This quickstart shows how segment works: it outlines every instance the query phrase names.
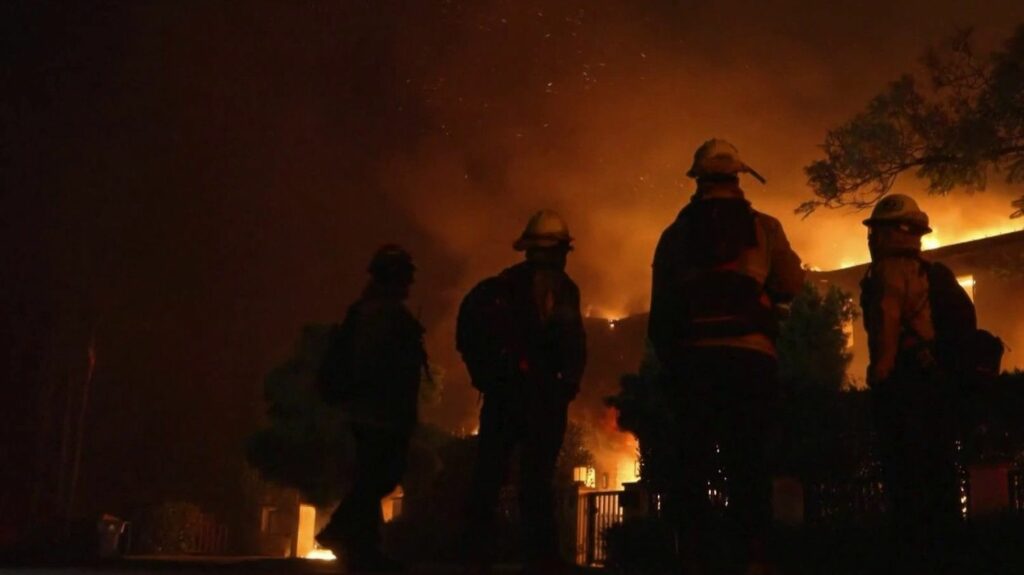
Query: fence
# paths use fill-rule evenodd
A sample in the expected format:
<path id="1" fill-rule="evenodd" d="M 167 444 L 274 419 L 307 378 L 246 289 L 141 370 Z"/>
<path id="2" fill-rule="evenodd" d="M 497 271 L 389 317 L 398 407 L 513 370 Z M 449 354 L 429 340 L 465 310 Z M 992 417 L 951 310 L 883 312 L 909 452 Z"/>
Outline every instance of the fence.
<path id="1" fill-rule="evenodd" d="M 221 524 L 211 515 L 204 513 L 193 535 L 194 539 L 193 548 L 196 554 L 216 555 L 225 553 L 227 549 L 227 527 Z"/>
<path id="2" fill-rule="evenodd" d="M 211 514 L 205 513 L 196 505 L 185 502 L 169 502 L 154 507 L 146 511 L 133 524 L 133 532 L 131 536 L 131 552 L 137 554 L 178 555 L 220 555 L 226 553 L 228 546 L 228 529 Z"/>
<path id="3" fill-rule="evenodd" d="M 1010 508 L 1015 511 L 1020 512 L 1024 512 L 1024 470 L 1019 464 L 1011 469 L 1008 477 L 1009 485 Z"/>
<path id="4" fill-rule="evenodd" d="M 607 547 L 605 533 L 608 528 L 623 521 L 623 512 L 619 491 L 604 491 L 600 492 L 584 492 L 579 495 L 577 513 L 576 546 L 576 563 L 583 566 L 599 565 L 603 564 L 606 558 Z"/>
<path id="5" fill-rule="evenodd" d="M 607 558 L 606 530 L 610 527 L 622 523 L 628 509 L 630 516 L 658 517 L 662 510 L 661 496 L 642 488 L 624 491 L 580 491 L 575 497 L 575 508 L 568 504 L 565 510 L 575 515 L 575 531 L 565 542 L 575 539 L 575 563 L 584 566 L 599 566 L 604 564 Z M 847 480 L 812 482 L 800 486 L 800 522 L 805 521 L 814 524 L 862 522 L 885 514 L 885 497 L 878 462 L 869 462 L 856 477 Z M 1001 506 L 1024 514 L 1024 466 L 1016 463 L 1005 470 Z M 967 466 L 961 466 L 961 499 L 966 519 L 968 508 L 975 512 L 979 502 L 968 505 L 975 497 L 993 499 L 989 491 L 973 493 L 983 485 L 973 485 L 967 478 L 970 474 Z"/>

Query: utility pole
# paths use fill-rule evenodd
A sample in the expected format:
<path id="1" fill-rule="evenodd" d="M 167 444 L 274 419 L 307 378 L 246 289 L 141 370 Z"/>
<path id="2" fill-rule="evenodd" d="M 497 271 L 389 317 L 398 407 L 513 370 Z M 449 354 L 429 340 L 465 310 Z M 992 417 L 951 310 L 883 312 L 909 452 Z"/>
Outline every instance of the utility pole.
<path id="1" fill-rule="evenodd" d="M 73 370 L 69 369 L 65 380 L 66 386 L 60 440 L 60 455 L 57 481 L 56 510 L 64 512 L 66 522 L 70 515 L 67 509 L 67 502 L 69 498 L 69 469 L 71 462 L 71 445 L 72 439 L 74 403 L 76 388 L 74 382 L 76 378 Z"/>
<path id="2" fill-rule="evenodd" d="M 82 393 L 75 437 L 73 463 L 70 481 L 66 512 L 66 527 L 69 531 L 73 519 L 81 459 L 87 409 L 90 391 L 96 364 L 95 328 L 93 329 L 88 349 L 88 359 L 87 368 L 82 388 Z"/>

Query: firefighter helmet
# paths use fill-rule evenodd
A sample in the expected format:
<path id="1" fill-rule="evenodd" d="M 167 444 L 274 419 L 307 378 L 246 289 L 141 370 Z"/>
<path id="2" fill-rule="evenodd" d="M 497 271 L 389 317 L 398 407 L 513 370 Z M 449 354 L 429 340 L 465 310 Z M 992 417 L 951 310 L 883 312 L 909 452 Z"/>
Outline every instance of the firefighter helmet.
<path id="1" fill-rule="evenodd" d="M 738 149 L 730 143 L 724 140 L 715 138 L 707 141 L 698 148 L 694 155 L 693 165 L 686 175 L 692 178 L 698 178 L 736 175 L 740 173 L 748 173 L 762 183 L 766 180 L 757 172 L 740 159 Z"/>
<path id="2" fill-rule="evenodd" d="M 567 246 L 573 241 L 566 223 L 560 215 L 550 210 L 541 210 L 533 215 L 521 235 L 516 241 L 513 246 L 516 251 L 524 251 L 531 248 L 555 247 L 563 244 Z"/>
<path id="3" fill-rule="evenodd" d="M 907 195 L 899 194 L 890 194 L 881 199 L 875 206 L 870 217 L 862 222 L 867 226 L 884 223 L 900 223 L 909 225 L 914 231 L 922 235 L 933 232 L 929 225 L 929 219 L 927 214 L 921 210 L 915 200 Z"/>
<path id="4" fill-rule="evenodd" d="M 367 270 L 375 279 L 387 282 L 406 283 L 412 283 L 415 268 L 411 255 L 401 247 L 396 244 L 386 244 L 377 250 L 370 262 Z"/>

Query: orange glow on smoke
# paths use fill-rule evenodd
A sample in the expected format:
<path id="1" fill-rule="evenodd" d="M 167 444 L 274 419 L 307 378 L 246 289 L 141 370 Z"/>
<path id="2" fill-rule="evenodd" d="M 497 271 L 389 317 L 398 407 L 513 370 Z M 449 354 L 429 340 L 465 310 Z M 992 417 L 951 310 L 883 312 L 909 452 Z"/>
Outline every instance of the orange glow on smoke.
<path id="1" fill-rule="evenodd" d="M 627 310 L 601 307 L 590 305 L 585 308 L 584 316 L 590 318 L 598 318 L 607 320 L 611 325 L 632 313 Z"/>

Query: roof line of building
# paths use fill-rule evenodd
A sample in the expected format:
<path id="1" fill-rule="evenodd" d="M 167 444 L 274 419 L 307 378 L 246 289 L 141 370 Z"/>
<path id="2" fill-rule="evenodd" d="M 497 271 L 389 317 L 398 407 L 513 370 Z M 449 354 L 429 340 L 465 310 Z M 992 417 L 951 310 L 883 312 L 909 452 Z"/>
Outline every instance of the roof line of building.
<path id="1" fill-rule="evenodd" d="M 943 246 L 929 250 L 925 250 L 921 253 L 931 260 L 940 260 L 953 257 L 967 253 L 999 248 L 1009 244 L 1018 243 L 1024 244 L 1024 230 L 1020 230 L 959 243 Z M 824 280 L 833 275 L 845 275 L 854 270 L 860 270 L 866 268 L 869 262 L 865 262 L 852 266 L 825 271 L 815 272 L 814 276 Z"/>

